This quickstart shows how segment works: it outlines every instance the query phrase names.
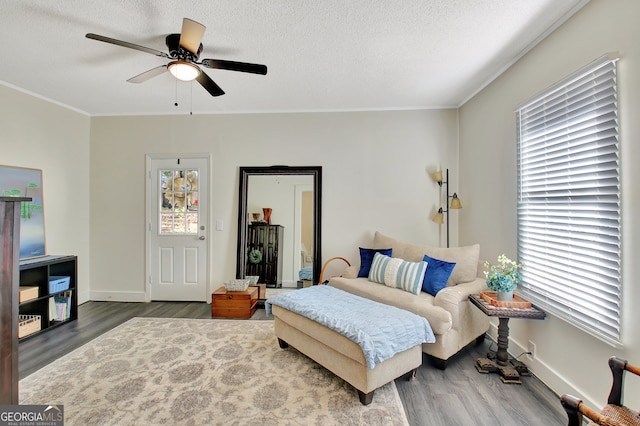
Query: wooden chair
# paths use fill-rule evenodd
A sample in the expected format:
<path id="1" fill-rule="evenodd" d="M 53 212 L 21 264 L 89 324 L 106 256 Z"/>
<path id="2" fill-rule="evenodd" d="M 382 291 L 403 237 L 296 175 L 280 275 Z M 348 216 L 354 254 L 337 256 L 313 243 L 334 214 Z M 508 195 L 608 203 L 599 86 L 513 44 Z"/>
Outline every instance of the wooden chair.
<path id="1" fill-rule="evenodd" d="M 638 367 L 628 364 L 626 360 L 614 356 L 609 359 L 608 363 L 612 371 L 613 381 L 607 404 L 600 413 L 584 405 L 581 400 L 574 396 L 566 394 L 561 396 L 561 403 L 568 415 L 568 426 L 582 426 L 583 415 L 593 421 L 589 424 L 602 425 L 640 425 L 640 416 L 638 412 L 634 411 L 623 405 L 623 389 L 625 370 L 640 377 L 640 367 Z"/>
<path id="2" fill-rule="evenodd" d="M 347 266 L 351 266 L 350 262 L 346 259 L 342 257 L 338 256 L 336 256 L 327 260 L 324 264 L 321 270 L 321 272 L 319 278 L 319 284 L 324 284 L 328 283 L 328 280 L 323 281 L 325 271 L 327 267 L 332 261 L 336 260 L 340 260 L 344 261 L 347 265 Z"/>

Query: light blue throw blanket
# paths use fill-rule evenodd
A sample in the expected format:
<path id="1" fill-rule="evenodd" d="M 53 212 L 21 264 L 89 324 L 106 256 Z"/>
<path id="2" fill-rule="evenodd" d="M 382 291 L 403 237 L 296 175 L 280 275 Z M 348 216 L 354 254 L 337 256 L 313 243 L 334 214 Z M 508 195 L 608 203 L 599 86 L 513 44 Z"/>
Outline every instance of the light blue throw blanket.
<path id="1" fill-rule="evenodd" d="M 299 272 L 299 279 L 304 280 L 313 280 L 313 268 L 311 267 L 304 267 L 306 268 L 302 268 Z"/>
<path id="2" fill-rule="evenodd" d="M 271 315 L 271 305 L 276 305 L 308 318 L 333 330 L 350 339 L 361 347 L 369 369 L 403 351 L 423 343 L 435 343 L 435 337 L 429 323 L 425 318 L 402 309 L 370 300 L 327 285 L 316 285 L 310 287 L 280 294 L 266 299 L 265 308 L 267 315 Z"/>

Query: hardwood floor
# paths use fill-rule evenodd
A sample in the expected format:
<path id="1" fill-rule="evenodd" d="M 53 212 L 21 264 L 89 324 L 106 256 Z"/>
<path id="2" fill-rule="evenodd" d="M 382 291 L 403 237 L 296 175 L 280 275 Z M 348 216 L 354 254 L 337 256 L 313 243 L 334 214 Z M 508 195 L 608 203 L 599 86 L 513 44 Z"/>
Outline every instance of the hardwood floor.
<path id="1" fill-rule="evenodd" d="M 498 425 L 510 426 L 521 425 L 535 425 L 546 426 L 567 424 L 566 415 L 556 395 L 534 376 L 524 377 L 522 385 L 503 384 L 496 374 L 479 374 L 474 367 L 476 358 L 485 356 L 491 345 L 495 348 L 495 344 L 487 338 L 483 344 L 470 346 L 451 359 L 445 371 L 436 369 L 425 360 L 414 380 L 398 379 L 396 384 L 408 418 L 411 425 L 439 426 Z M 211 306 L 205 303 L 163 302 L 140 303 L 88 302 L 79 306 L 78 320 L 21 342 L 19 346 L 19 376 L 23 378 L 105 332 L 134 317 L 211 318 Z M 252 320 L 265 319 L 264 309 L 258 309 Z"/>

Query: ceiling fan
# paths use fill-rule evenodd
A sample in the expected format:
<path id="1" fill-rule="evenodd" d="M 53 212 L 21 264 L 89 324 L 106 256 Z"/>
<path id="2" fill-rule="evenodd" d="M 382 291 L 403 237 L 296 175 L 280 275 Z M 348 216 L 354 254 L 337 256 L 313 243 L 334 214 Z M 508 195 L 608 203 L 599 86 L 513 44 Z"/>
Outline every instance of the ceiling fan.
<path id="1" fill-rule="evenodd" d="M 180 80 L 187 81 L 197 80 L 212 96 L 219 96 L 225 93 L 198 65 L 209 68 L 220 69 L 266 75 L 268 69 L 265 65 L 214 59 L 204 59 L 198 63 L 199 56 L 203 48 L 201 43 L 206 27 L 200 23 L 184 17 L 181 33 L 167 35 L 165 41 L 169 53 L 127 42 L 91 33 L 86 34 L 87 38 L 117 45 L 145 52 L 172 60 L 167 64 L 158 66 L 126 80 L 132 83 L 141 83 L 168 70 L 173 76 Z"/>

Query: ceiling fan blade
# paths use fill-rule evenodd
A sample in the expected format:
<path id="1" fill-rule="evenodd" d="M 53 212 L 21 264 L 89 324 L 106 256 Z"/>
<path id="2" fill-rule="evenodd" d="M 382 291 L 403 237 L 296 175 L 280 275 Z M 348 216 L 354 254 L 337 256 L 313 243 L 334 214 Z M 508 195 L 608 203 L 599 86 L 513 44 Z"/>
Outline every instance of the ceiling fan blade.
<path id="1" fill-rule="evenodd" d="M 226 93 L 206 74 L 202 70 L 196 79 L 212 96 L 220 96 Z"/>
<path id="2" fill-rule="evenodd" d="M 141 83 L 146 81 L 165 72 L 167 69 L 167 65 L 162 65 L 157 67 L 156 67 L 135 76 L 127 80 L 127 82 L 134 83 Z"/>
<path id="3" fill-rule="evenodd" d="M 266 75 L 267 73 L 267 66 L 265 65 L 249 63 L 231 61 L 214 59 L 203 59 L 201 64 L 209 68 L 221 69 Z"/>
<path id="4" fill-rule="evenodd" d="M 183 23 L 179 43 L 181 47 L 198 56 L 199 47 L 206 28 L 205 26 L 197 22 L 187 18 L 183 18 Z"/>
<path id="5" fill-rule="evenodd" d="M 161 51 L 154 49 L 142 46 L 128 42 L 119 40 L 104 36 L 99 35 L 92 33 L 87 33 L 86 36 L 87 38 L 96 40 L 112 44 L 137 50 L 147 53 L 166 58 L 169 58 L 169 55 Z"/>

